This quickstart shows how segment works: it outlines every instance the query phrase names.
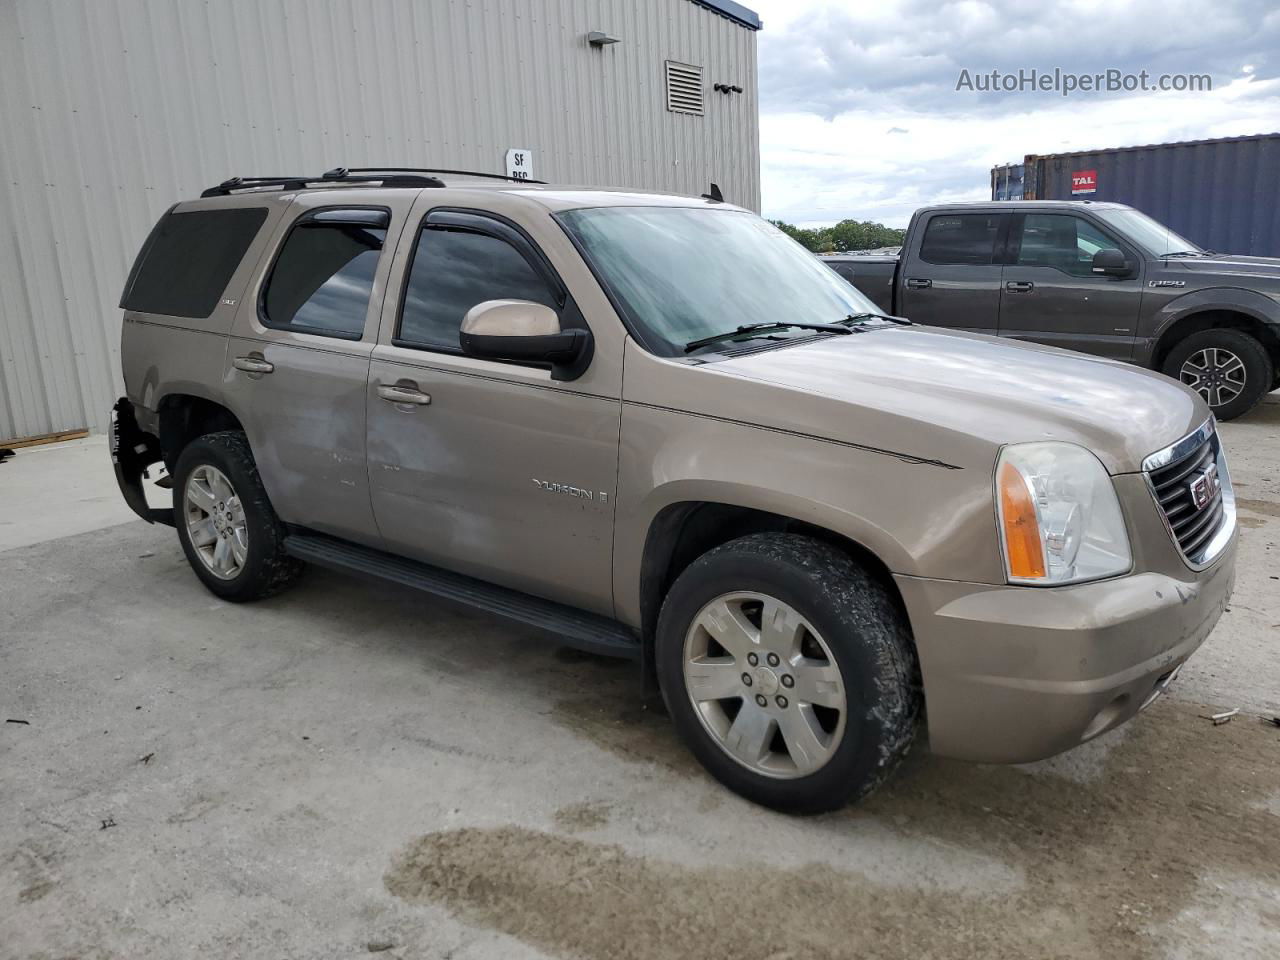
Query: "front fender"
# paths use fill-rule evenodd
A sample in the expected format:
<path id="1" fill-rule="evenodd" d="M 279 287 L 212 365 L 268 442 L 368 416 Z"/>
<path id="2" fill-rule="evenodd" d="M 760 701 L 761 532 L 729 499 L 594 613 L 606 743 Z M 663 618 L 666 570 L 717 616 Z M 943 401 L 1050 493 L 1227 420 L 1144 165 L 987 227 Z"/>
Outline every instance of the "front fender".
<path id="1" fill-rule="evenodd" d="M 619 618 L 635 626 L 641 622 L 644 549 L 655 518 L 674 503 L 707 503 L 746 508 L 806 523 L 852 540 L 876 556 L 893 573 L 1003 583 L 990 471 L 905 460 L 890 454 L 657 408 L 625 405 L 615 521 L 615 603 Z"/>
<path id="2" fill-rule="evenodd" d="M 1145 340 L 1147 358 L 1155 357 L 1157 343 L 1180 321 L 1195 314 L 1215 311 L 1226 311 L 1248 316 L 1272 327 L 1280 334 L 1280 302 L 1256 291 L 1238 287 L 1220 286 L 1192 291 L 1175 297 L 1162 304 L 1153 316 L 1150 335 Z"/>

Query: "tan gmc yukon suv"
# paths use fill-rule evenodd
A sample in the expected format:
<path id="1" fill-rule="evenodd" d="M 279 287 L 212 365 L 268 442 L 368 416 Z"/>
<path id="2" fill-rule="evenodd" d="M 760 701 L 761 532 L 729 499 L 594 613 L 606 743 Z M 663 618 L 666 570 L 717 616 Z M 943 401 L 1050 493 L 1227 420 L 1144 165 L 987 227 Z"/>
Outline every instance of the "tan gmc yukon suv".
<path id="1" fill-rule="evenodd" d="M 719 200 L 559 187 L 436 170 L 337 170 L 316 178 L 232 179 L 168 210 L 140 251 L 122 298 L 125 396 L 115 407 L 113 454 L 123 496 L 144 519 L 173 524 L 194 572 L 217 597 L 244 602 L 285 589 L 309 562 L 379 577 L 502 616 L 570 645 L 638 660 L 691 750 L 712 775 L 751 800 L 787 811 L 824 811 L 866 794 L 895 769 L 925 716 L 932 751 L 975 761 L 1022 762 L 1057 754 L 1126 721 L 1157 697 L 1214 626 L 1232 590 L 1236 524 L 1233 494 L 1214 420 L 1196 392 L 1151 371 L 1064 351 L 881 317 L 863 295 L 764 220 Z M 173 508 L 149 506 L 141 476 L 162 461 Z"/>

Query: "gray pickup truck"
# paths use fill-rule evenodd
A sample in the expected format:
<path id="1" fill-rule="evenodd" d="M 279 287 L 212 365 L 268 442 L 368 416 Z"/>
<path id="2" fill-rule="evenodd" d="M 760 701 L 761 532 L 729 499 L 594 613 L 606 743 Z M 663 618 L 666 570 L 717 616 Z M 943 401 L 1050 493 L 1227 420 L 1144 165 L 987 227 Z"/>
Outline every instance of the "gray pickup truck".
<path id="1" fill-rule="evenodd" d="M 1121 204 L 1084 201 L 1028 201 L 940 205 L 922 208 L 913 215 L 900 256 L 827 255 L 824 262 L 874 301 L 881 310 L 925 324 L 1033 341 L 1125 361 L 1166 373 L 1198 391 L 1221 421 L 1245 414 L 1280 382 L 1280 259 L 1218 254 L 1204 250 L 1139 211 Z"/>

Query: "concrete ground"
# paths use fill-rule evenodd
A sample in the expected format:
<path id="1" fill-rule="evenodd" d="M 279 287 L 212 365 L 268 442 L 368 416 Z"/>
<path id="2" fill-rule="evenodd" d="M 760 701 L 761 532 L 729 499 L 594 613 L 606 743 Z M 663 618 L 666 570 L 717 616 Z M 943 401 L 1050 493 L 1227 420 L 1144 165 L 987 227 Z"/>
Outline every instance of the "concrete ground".
<path id="1" fill-rule="evenodd" d="M 218 602 L 190 574 L 172 530 L 140 523 L 117 502 L 101 439 L 23 451 L 0 467 L 0 892 L 0 958 L 164 958 L 571 958 L 1102 957 L 1273 957 L 1280 953 L 1280 731 L 1257 718 L 1280 714 L 1280 396 L 1224 430 L 1242 510 L 1238 590 L 1227 615 L 1166 698 L 1125 728 L 1053 761 L 1021 768 L 974 767 L 931 757 L 922 743 L 889 786 L 861 807 L 815 819 L 791 819 L 748 805 L 710 780 L 683 753 L 665 718 L 639 708 L 630 666 L 555 649 L 501 623 L 444 609 L 419 594 L 313 570 L 293 592 L 253 606 Z M 1204 715 L 1239 706 L 1243 713 L 1216 727 Z"/>

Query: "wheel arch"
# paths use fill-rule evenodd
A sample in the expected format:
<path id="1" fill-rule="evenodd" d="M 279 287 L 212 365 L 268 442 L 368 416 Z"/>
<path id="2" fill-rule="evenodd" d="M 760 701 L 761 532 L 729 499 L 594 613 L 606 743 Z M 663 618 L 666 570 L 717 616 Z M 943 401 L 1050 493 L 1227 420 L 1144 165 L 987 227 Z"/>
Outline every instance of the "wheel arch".
<path id="1" fill-rule="evenodd" d="M 1231 289 L 1218 291 L 1198 291 L 1175 300 L 1164 308 L 1151 357 L 1151 368 L 1161 371 L 1169 354 L 1178 343 L 1194 333 L 1217 328 L 1235 329 L 1250 334 L 1264 346 L 1276 367 L 1280 370 L 1280 309 L 1273 300 L 1253 291 Z"/>
<path id="2" fill-rule="evenodd" d="M 858 539 L 798 517 L 729 501 L 699 500 L 681 500 L 666 505 L 655 514 L 648 527 L 639 568 L 638 600 L 642 643 L 651 650 L 663 600 L 677 578 L 693 561 L 715 547 L 749 534 L 767 532 L 798 533 L 835 546 L 853 559 L 878 581 L 882 582 L 908 622 L 904 601 L 888 566 L 879 554 Z"/>
<path id="3" fill-rule="evenodd" d="M 158 439 L 166 468 L 172 473 L 182 450 L 195 439 L 211 433 L 227 430 L 245 431 L 241 421 L 227 406 L 204 395 L 181 392 L 171 392 L 162 397 L 157 406 Z"/>

